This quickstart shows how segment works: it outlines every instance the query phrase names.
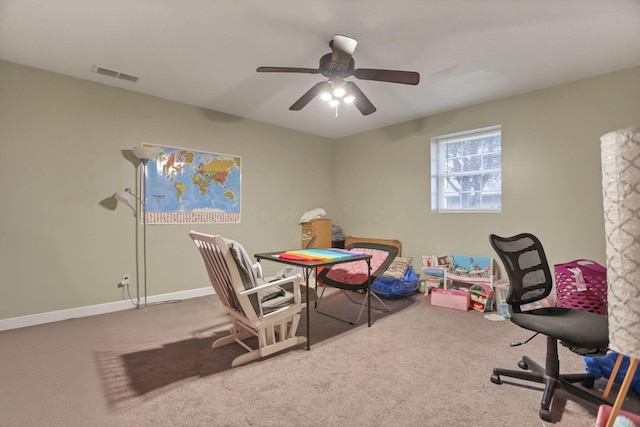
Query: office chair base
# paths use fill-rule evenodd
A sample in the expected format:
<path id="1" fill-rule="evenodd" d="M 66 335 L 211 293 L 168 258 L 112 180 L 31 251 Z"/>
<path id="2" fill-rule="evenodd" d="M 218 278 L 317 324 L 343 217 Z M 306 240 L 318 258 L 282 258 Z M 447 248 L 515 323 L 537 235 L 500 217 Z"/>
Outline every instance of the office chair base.
<path id="1" fill-rule="evenodd" d="M 539 416 L 543 421 L 552 422 L 550 408 L 556 390 L 560 389 L 571 395 L 598 406 L 603 404 L 612 405 L 608 401 L 585 390 L 575 385 L 575 383 L 580 383 L 587 388 L 594 388 L 594 375 L 584 373 L 572 374 L 559 374 L 559 361 L 557 353 L 557 341 L 548 337 L 547 348 L 547 366 L 543 367 L 527 356 L 523 356 L 518 365 L 522 370 L 513 370 L 494 368 L 491 377 L 491 382 L 495 384 L 502 384 L 501 376 L 544 384 L 544 390 L 540 406 Z"/>

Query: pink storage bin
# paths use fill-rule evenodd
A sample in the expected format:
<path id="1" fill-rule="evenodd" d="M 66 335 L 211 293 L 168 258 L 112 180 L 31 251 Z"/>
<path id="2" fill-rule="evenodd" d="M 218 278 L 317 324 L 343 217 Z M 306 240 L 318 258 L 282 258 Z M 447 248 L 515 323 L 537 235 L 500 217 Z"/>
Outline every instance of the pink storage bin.
<path id="1" fill-rule="evenodd" d="M 599 409 L 594 427 L 605 427 L 610 415 L 613 408 L 609 405 L 600 405 Z M 622 415 L 630 419 L 635 425 L 640 425 L 640 416 L 623 410 L 619 410 L 619 415 Z"/>
<path id="2" fill-rule="evenodd" d="M 467 311 L 469 308 L 469 292 L 460 290 L 448 289 L 434 288 L 431 292 L 431 305 Z"/>

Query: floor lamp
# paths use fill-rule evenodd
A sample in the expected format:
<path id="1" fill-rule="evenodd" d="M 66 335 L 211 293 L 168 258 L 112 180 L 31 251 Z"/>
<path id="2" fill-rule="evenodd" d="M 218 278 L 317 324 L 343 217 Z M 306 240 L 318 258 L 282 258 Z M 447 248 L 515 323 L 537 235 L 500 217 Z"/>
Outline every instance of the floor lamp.
<path id="1" fill-rule="evenodd" d="M 131 188 L 125 188 L 125 190 L 117 193 L 114 196 L 118 201 L 127 204 L 134 210 L 134 214 L 137 218 L 140 214 L 144 215 L 142 206 L 144 206 L 144 201 L 132 192 Z M 140 266 L 136 265 L 136 295 L 137 299 L 136 308 L 140 308 L 140 291 L 139 286 L 140 282 L 139 267 Z M 144 277 L 145 283 L 145 306 L 146 304 L 146 243 L 144 243 L 143 248 Z M 138 226 L 136 220 L 136 251 L 138 251 Z M 131 205 L 131 196 L 134 197 L 138 204 L 135 208 Z"/>
<path id="2" fill-rule="evenodd" d="M 147 219 L 146 216 L 146 187 L 144 183 L 148 161 L 156 156 L 157 152 L 153 147 L 137 146 L 132 149 L 134 155 L 140 160 L 142 167 L 139 180 L 141 191 L 141 197 L 136 196 L 129 187 L 123 191 L 116 193 L 114 197 L 119 201 L 126 203 L 130 205 L 131 195 L 137 200 L 136 214 L 141 215 L 143 231 L 143 272 L 144 294 L 144 306 L 147 306 L 147 269 L 146 238 Z M 137 302 L 137 308 L 141 307 L 140 300 L 139 280 L 136 280 Z"/>

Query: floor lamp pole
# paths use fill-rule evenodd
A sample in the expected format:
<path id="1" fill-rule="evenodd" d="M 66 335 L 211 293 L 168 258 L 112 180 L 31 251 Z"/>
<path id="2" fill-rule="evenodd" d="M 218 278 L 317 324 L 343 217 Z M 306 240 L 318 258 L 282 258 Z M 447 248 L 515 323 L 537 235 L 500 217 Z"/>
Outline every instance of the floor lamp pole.
<path id="1" fill-rule="evenodd" d="M 147 159 L 142 159 L 142 166 L 143 164 L 142 172 L 141 185 L 142 189 L 141 206 L 143 229 L 143 264 L 144 286 L 144 306 L 147 307 L 147 269 L 146 238 L 146 230 L 147 226 L 146 213 L 146 187 L 145 183 L 146 173 Z"/>

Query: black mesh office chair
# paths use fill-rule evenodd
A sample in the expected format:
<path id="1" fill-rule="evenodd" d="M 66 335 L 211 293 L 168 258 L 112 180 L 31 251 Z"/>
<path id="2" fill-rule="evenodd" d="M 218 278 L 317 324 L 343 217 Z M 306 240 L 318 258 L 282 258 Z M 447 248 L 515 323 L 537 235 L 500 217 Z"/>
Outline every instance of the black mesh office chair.
<path id="1" fill-rule="evenodd" d="M 593 376 L 585 373 L 575 374 L 559 374 L 558 341 L 562 341 L 566 345 L 592 349 L 608 347 L 608 317 L 576 309 L 553 307 L 546 307 L 523 311 L 521 307 L 545 298 L 552 292 L 553 280 L 543 248 L 539 240 L 531 234 L 525 233 L 510 237 L 500 237 L 492 234 L 489 238 L 491 245 L 500 257 L 511 284 L 507 300 L 511 314 L 511 321 L 521 327 L 547 336 L 546 365 L 543 367 L 524 355 L 517 365 L 523 370 L 511 370 L 495 368 L 490 380 L 496 384 L 501 384 L 501 376 L 510 377 L 544 384 L 544 388 L 539 415 L 542 420 L 551 421 L 550 406 L 556 389 L 561 389 L 577 397 L 597 405 L 610 403 L 573 383 L 580 383 L 587 388 L 592 388 L 594 384 Z"/>

